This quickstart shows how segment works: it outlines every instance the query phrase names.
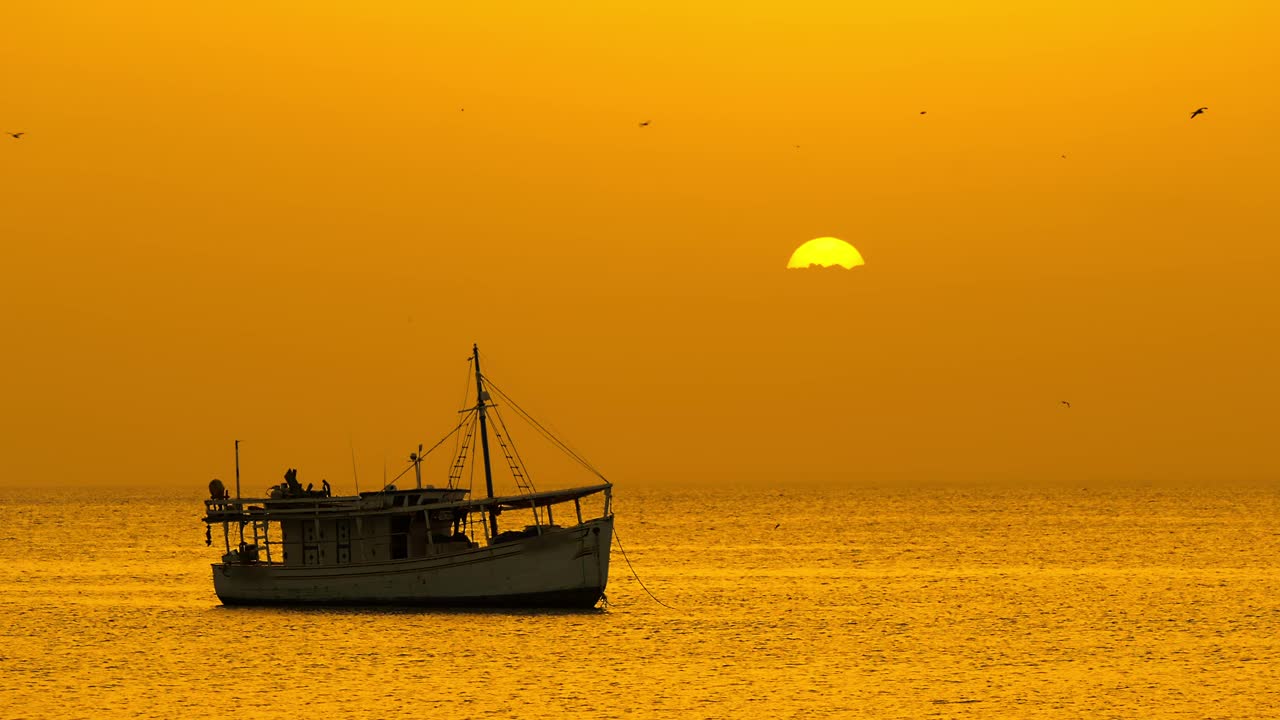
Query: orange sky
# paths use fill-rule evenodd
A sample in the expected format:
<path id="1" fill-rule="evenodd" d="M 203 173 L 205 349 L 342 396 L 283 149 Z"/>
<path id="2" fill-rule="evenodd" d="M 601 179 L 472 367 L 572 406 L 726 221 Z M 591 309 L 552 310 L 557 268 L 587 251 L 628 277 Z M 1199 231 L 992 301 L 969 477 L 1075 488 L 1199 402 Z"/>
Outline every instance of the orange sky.
<path id="1" fill-rule="evenodd" d="M 620 483 L 1036 481 L 1275 480 L 1280 462 L 1273 445 L 1280 315 L 1277 193 L 1280 11 L 1268 2 L 896 3 L 630 3 L 625 5 L 380 2 L 157 3 L 19 3 L 0 26 L 0 129 L 28 135 L 0 142 L 1 485 L 89 482 L 198 488 L 231 472 L 231 440 L 243 439 L 246 489 L 258 490 L 298 466 L 301 480 L 351 489 L 351 442 L 369 487 L 419 442 L 433 442 L 455 422 L 471 342 L 479 342 L 492 377 Z M 793 248 L 823 234 L 852 241 L 868 261 L 853 271 L 784 271 Z M 523 433 L 535 480 L 546 486 L 576 484 Z"/>

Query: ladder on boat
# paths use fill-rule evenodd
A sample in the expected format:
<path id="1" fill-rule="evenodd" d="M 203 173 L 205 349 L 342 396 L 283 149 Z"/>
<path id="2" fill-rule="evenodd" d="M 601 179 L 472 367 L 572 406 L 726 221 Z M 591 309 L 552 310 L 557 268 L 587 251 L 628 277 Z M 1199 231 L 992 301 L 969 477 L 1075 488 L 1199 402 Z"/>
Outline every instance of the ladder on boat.
<path id="1" fill-rule="evenodd" d="M 518 489 L 524 494 L 532 494 L 534 491 L 532 484 L 522 470 L 520 463 L 512 453 L 511 449 L 506 442 L 502 433 L 495 427 L 494 434 L 507 461 Z"/>
<path id="2" fill-rule="evenodd" d="M 253 546 L 258 549 L 265 551 L 267 563 L 271 563 L 271 555 L 269 535 L 268 529 L 269 525 L 268 521 L 259 519 L 253 519 L 248 522 L 252 526 Z"/>
<path id="3" fill-rule="evenodd" d="M 513 446 L 509 446 L 499 428 L 495 427 L 492 432 L 498 441 L 500 448 L 506 459 L 517 487 L 521 494 L 533 494 L 535 490 L 532 483 L 523 471 L 517 456 L 513 452 Z M 541 524 L 537 507 L 532 507 L 536 526 Z M 505 431 L 505 425 L 500 422 L 499 424 Z"/>
<path id="4" fill-rule="evenodd" d="M 461 479 L 466 464 L 466 460 L 472 439 L 474 435 L 475 423 L 471 423 L 468 427 L 459 446 L 455 461 L 450 470 L 448 481 L 448 488 L 452 489 L 460 486 Z"/>

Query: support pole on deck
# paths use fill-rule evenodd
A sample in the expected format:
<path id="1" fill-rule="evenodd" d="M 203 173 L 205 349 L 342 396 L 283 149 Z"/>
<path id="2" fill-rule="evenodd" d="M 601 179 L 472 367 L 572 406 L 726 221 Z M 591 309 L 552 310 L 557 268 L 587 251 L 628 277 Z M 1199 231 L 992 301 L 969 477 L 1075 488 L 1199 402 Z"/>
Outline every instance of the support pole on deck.
<path id="1" fill-rule="evenodd" d="M 240 503 L 241 497 L 240 471 L 238 449 L 240 440 L 235 440 L 235 465 L 236 487 L 236 509 L 239 514 L 243 515 L 243 507 Z M 244 523 L 242 518 L 238 521 L 240 544 L 242 548 L 244 544 Z"/>

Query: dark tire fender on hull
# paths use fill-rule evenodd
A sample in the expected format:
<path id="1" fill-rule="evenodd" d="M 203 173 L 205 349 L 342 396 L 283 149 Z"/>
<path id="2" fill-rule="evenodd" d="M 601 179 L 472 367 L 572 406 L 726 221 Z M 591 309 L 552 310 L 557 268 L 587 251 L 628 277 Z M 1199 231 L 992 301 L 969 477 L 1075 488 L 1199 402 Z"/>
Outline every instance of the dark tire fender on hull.
<path id="1" fill-rule="evenodd" d="M 603 588 L 583 588 L 577 589 L 513 595 L 444 598 L 366 598 L 328 601 L 324 600 L 283 600 L 225 597 L 218 597 L 224 606 L 253 606 L 308 607 L 316 606 L 349 607 L 375 606 L 388 607 L 424 607 L 458 609 L 487 608 L 530 608 L 593 609 L 603 595 Z"/>

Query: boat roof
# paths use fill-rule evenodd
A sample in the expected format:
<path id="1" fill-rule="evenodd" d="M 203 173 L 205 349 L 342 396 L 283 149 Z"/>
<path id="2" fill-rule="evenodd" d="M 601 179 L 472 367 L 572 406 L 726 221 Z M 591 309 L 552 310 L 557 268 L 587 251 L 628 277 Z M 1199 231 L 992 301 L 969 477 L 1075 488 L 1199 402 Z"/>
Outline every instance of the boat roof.
<path id="1" fill-rule="evenodd" d="M 475 510 L 495 508 L 501 510 L 528 509 L 572 501 L 609 490 L 613 485 L 607 482 L 602 484 L 490 498 L 479 498 L 411 505 L 388 506 L 370 501 L 403 494 L 407 491 L 368 492 L 355 496 L 331 497 L 304 497 L 269 499 L 259 498 L 247 498 L 223 500 L 206 500 L 206 517 L 202 519 L 208 523 L 244 520 L 277 520 L 325 516 L 372 516 L 457 508 Z M 415 493 L 430 492 L 424 488 L 411 490 Z M 452 492 L 467 492 L 455 488 Z"/>

